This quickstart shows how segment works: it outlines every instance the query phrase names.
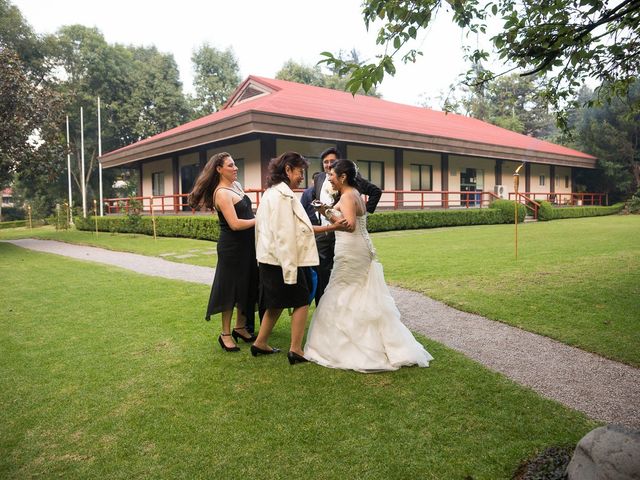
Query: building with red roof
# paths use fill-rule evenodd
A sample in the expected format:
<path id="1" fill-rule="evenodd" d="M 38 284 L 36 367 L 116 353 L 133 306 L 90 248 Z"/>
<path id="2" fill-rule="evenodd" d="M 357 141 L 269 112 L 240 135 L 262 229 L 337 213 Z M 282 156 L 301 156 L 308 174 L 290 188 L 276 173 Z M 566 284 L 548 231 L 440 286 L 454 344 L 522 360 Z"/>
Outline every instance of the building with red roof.
<path id="1" fill-rule="evenodd" d="M 513 174 L 522 163 L 526 162 L 520 181 L 520 192 L 567 194 L 572 192 L 572 173 L 577 168 L 595 168 L 596 158 L 575 150 L 514 132 L 469 117 L 386 101 L 382 99 L 286 81 L 249 76 L 238 88 L 220 111 L 103 155 L 100 159 L 104 169 L 119 166 L 139 169 L 140 175 L 139 196 L 185 195 L 189 192 L 198 173 L 213 154 L 222 151 L 230 152 L 239 168 L 239 182 L 247 189 L 263 188 L 268 160 L 288 150 L 298 151 L 310 160 L 309 174 L 321 170 L 319 154 L 328 147 L 337 147 L 345 158 L 355 161 L 363 175 L 386 191 L 381 206 L 395 198 L 391 191 L 403 191 L 403 201 L 407 207 L 421 198 L 429 202 L 441 203 L 443 192 L 507 192 L 513 190 Z M 452 200 L 464 201 L 464 195 L 447 196 L 448 207 Z M 410 191 L 435 192 L 431 194 L 412 195 Z M 168 198 L 166 206 L 174 205 L 175 198 Z"/>
<path id="2" fill-rule="evenodd" d="M 1 190 L 1 200 L 0 200 L 3 207 L 13 207 L 14 204 L 13 199 L 13 192 L 11 188 L 5 188 Z"/>

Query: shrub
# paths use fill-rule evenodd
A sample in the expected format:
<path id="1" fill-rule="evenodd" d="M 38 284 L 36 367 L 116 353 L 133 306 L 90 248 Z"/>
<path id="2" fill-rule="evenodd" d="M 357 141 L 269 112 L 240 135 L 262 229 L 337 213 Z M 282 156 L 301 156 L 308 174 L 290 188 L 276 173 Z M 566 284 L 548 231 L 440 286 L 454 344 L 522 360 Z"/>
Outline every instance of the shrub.
<path id="1" fill-rule="evenodd" d="M 638 190 L 627 203 L 627 208 L 629 213 L 640 213 L 640 190 Z"/>
<path id="2" fill-rule="evenodd" d="M 28 221 L 24 220 L 14 220 L 10 221 L 0 222 L 0 229 L 5 229 L 21 227 L 27 226 Z"/>
<path id="3" fill-rule="evenodd" d="M 540 207 L 538 211 L 538 220 L 543 221 L 550 220 L 554 218 L 553 206 L 550 202 L 545 200 L 540 202 Z"/>
<path id="4" fill-rule="evenodd" d="M 368 217 L 368 228 L 370 232 L 433 228 L 453 226 L 478 225 L 509 223 L 513 221 L 513 202 L 508 201 L 504 211 L 496 208 L 476 209 L 402 211 L 389 211 L 376 213 Z M 217 241 L 219 237 L 219 226 L 216 216 L 191 216 L 156 216 L 156 234 L 160 236 L 193 238 Z M 98 217 L 98 231 L 153 235 L 152 217 L 145 215 L 130 214 L 125 215 Z M 95 221 L 93 217 L 76 217 L 75 222 L 77 229 L 91 231 L 95 230 Z M 519 212 L 521 222 L 524 218 L 524 207 L 520 205 Z"/>
<path id="5" fill-rule="evenodd" d="M 620 203 L 610 206 L 595 206 L 563 207 L 553 207 L 549 202 L 543 201 L 539 210 L 538 220 L 544 221 L 569 218 L 590 217 L 617 214 L 624 208 L 624 204 Z"/>
<path id="6" fill-rule="evenodd" d="M 515 206 L 514 208 L 515 201 L 509 200 L 498 199 L 493 201 L 490 206 L 491 208 L 499 210 L 503 214 L 504 221 L 500 223 L 513 223 L 515 214 Z M 518 221 L 519 223 L 523 222 L 526 216 L 527 212 L 527 207 L 520 203 L 518 203 Z"/>
<path id="7" fill-rule="evenodd" d="M 2 220 L 6 221 L 19 220 L 23 220 L 26 218 L 26 214 L 23 208 L 15 207 L 2 207 Z"/>
<path id="8" fill-rule="evenodd" d="M 368 228 L 369 232 L 432 228 L 452 226 L 498 224 L 505 223 L 503 215 L 499 210 L 490 208 L 486 209 L 442 210 L 408 211 L 391 211 L 376 213 L 369 216 L 367 220 Z"/>
<path id="9" fill-rule="evenodd" d="M 213 216 L 155 216 L 157 236 L 192 238 L 217 241 L 219 236 L 219 225 L 217 219 Z M 98 217 L 98 231 L 153 235 L 152 216 L 128 215 L 122 216 L 112 216 Z M 95 221 L 93 217 L 83 218 L 79 217 L 75 219 L 76 229 L 90 231 L 95 230 Z"/>

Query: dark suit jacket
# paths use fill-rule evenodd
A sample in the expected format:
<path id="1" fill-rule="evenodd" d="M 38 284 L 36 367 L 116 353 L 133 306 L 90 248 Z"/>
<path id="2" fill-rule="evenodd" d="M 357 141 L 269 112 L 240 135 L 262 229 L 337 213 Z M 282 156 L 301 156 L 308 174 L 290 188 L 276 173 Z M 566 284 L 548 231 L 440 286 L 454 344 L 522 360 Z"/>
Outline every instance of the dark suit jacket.
<path id="1" fill-rule="evenodd" d="M 361 175 L 358 175 L 356 179 L 356 187 L 360 193 L 367 196 L 366 209 L 368 213 L 375 213 L 374 212 L 382 194 L 382 190 L 378 187 L 362 177 Z M 322 186 L 326 178 L 326 173 L 323 172 L 315 176 L 313 191 L 314 196 L 313 199 L 320 199 L 320 194 Z"/>
<path id="2" fill-rule="evenodd" d="M 316 211 L 311 203 L 314 198 L 314 185 L 305 189 L 301 197 L 301 202 L 313 226 L 314 225 L 320 225 L 320 221 Z"/>

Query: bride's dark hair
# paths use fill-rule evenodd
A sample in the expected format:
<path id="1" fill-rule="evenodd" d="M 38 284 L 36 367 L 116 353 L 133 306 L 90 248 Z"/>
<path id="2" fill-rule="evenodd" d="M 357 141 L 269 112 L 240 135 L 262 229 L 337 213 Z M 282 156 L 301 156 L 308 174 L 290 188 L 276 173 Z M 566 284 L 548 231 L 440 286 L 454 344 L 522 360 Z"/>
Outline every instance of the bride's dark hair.
<path id="1" fill-rule="evenodd" d="M 340 159 L 332 163 L 331 167 L 336 175 L 338 177 L 345 173 L 346 177 L 346 183 L 352 187 L 357 188 L 357 183 L 356 179 L 357 175 L 357 168 L 354 162 L 344 159 Z"/>

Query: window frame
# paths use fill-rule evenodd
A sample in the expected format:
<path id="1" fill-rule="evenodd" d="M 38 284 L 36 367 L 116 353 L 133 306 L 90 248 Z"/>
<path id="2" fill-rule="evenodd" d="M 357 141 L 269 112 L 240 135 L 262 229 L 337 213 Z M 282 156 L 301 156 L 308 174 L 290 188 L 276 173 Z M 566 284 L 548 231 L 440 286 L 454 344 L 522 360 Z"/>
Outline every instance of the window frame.
<path id="1" fill-rule="evenodd" d="M 360 160 L 360 159 L 355 162 L 360 172 L 361 176 L 378 187 L 382 190 L 384 190 L 385 178 L 385 162 L 380 160 Z M 371 168 L 373 164 L 379 164 L 381 168 L 381 185 L 371 179 Z"/>
<path id="2" fill-rule="evenodd" d="M 152 190 L 152 196 L 165 196 L 164 189 L 165 180 L 164 175 L 164 171 L 160 171 L 158 172 L 153 172 L 151 176 Z M 157 180 L 161 178 L 161 182 Z"/>
<path id="3" fill-rule="evenodd" d="M 410 178 L 410 187 L 411 191 L 433 191 L 433 166 L 429 164 L 410 164 L 409 168 Z M 423 167 L 427 167 L 429 170 L 429 188 L 423 188 L 422 181 Z M 415 189 L 413 188 L 413 184 L 412 179 L 413 181 L 412 168 L 417 166 L 418 170 L 419 188 Z"/>

